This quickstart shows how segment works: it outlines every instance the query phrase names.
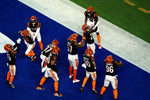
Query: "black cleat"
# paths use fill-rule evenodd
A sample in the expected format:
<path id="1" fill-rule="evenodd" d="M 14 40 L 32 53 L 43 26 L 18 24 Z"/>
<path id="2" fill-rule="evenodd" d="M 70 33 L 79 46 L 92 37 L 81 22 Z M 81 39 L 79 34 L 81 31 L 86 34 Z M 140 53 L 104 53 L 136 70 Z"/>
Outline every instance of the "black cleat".
<path id="1" fill-rule="evenodd" d="M 35 61 L 37 59 L 36 56 L 36 55 L 32 56 L 31 57 L 31 62 Z"/>
<path id="2" fill-rule="evenodd" d="M 84 88 L 82 86 L 80 90 L 83 94 L 84 91 Z"/>
<path id="3" fill-rule="evenodd" d="M 91 93 L 93 94 L 97 94 L 99 93 L 95 90 L 92 90 Z"/>
<path id="4" fill-rule="evenodd" d="M 58 92 L 54 92 L 54 96 L 60 97 L 64 96 Z"/>
<path id="5" fill-rule="evenodd" d="M 8 87 L 13 88 L 14 88 L 16 87 L 12 84 L 8 84 Z"/>
<path id="6" fill-rule="evenodd" d="M 7 80 L 6 79 L 5 84 L 9 84 L 9 80 Z"/>
<path id="7" fill-rule="evenodd" d="M 99 100 L 102 98 L 102 97 L 101 93 L 98 97 Z"/>

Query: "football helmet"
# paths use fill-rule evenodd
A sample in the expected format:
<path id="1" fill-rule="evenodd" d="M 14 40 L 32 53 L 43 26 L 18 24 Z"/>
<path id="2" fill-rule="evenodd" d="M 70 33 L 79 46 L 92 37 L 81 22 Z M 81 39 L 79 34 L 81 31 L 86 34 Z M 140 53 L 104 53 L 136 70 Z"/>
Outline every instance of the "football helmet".
<path id="1" fill-rule="evenodd" d="M 107 64 L 108 63 L 112 63 L 113 62 L 113 58 L 112 55 L 108 55 L 110 56 L 107 56 L 105 60 Z"/>
<path id="2" fill-rule="evenodd" d="M 27 30 L 23 30 L 22 32 L 22 36 L 24 36 L 25 37 L 29 35 L 29 31 Z"/>
<path id="3" fill-rule="evenodd" d="M 58 55 L 60 50 L 58 46 L 56 46 L 52 48 L 52 52 L 53 54 Z"/>
<path id="4" fill-rule="evenodd" d="M 88 47 L 85 52 L 86 55 L 91 56 L 93 55 L 93 51 L 92 51 L 91 47 Z"/>
<path id="5" fill-rule="evenodd" d="M 58 46 L 59 43 L 58 40 L 57 41 L 56 39 L 52 41 L 52 45 L 57 46 Z"/>
<path id="6" fill-rule="evenodd" d="M 11 51 L 12 49 L 12 45 L 10 44 L 5 44 L 4 49 L 7 51 Z"/>
<path id="7" fill-rule="evenodd" d="M 87 8 L 87 12 L 91 12 L 89 13 L 93 12 L 94 8 L 91 6 Z"/>
<path id="8" fill-rule="evenodd" d="M 35 16 L 31 16 L 30 21 L 34 23 L 35 21 L 36 23 L 37 18 Z"/>
<path id="9" fill-rule="evenodd" d="M 82 26 L 82 30 L 86 31 L 85 30 L 89 27 L 88 26 L 87 24 L 83 24 Z"/>
<path id="10" fill-rule="evenodd" d="M 78 34 L 76 33 L 72 34 L 71 33 L 70 40 L 73 41 L 77 41 Z"/>

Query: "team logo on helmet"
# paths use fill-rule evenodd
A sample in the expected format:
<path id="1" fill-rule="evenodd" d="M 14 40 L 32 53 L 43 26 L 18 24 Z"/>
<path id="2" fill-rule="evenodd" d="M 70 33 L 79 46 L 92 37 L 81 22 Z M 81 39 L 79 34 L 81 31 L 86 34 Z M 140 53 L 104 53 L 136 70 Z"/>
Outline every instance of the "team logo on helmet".
<path id="1" fill-rule="evenodd" d="M 91 47 L 88 47 L 85 52 L 86 55 L 92 56 L 93 55 L 93 51 L 92 51 Z"/>
<path id="2" fill-rule="evenodd" d="M 35 16 L 31 16 L 30 20 L 32 21 L 30 22 L 34 22 L 32 23 L 36 22 L 37 18 Z"/>
<path id="3" fill-rule="evenodd" d="M 25 37 L 29 35 L 29 31 L 27 30 L 23 30 L 22 32 L 22 36 L 24 36 Z"/>
<path id="4" fill-rule="evenodd" d="M 12 45 L 10 44 L 5 44 L 4 49 L 7 51 L 11 51 L 12 49 Z"/>
<path id="5" fill-rule="evenodd" d="M 105 60 L 107 64 L 108 63 L 112 63 L 113 62 L 113 58 L 112 55 L 108 55 L 110 56 L 107 56 Z"/>
<path id="6" fill-rule="evenodd" d="M 87 8 L 87 12 L 93 12 L 94 8 L 90 6 L 90 7 Z"/>
<path id="7" fill-rule="evenodd" d="M 78 34 L 76 33 L 72 34 L 71 33 L 70 40 L 73 41 L 77 41 Z"/>
<path id="8" fill-rule="evenodd" d="M 57 46 L 58 46 L 59 43 L 58 40 L 57 41 L 56 39 L 52 41 L 52 45 Z"/>

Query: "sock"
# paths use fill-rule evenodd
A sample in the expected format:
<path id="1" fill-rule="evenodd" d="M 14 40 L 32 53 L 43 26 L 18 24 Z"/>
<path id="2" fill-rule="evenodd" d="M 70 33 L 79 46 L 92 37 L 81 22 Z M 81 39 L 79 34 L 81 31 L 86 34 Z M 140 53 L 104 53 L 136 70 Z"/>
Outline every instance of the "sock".
<path id="1" fill-rule="evenodd" d="M 96 80 L 93 80 L 92 83 L 92 90 L 95 90 L 96 84 Z"/>
<path id="2" fill-rule="evenodd" d="M 101 43 L 100 39 L 100 35 L 98 33 L 97 37 L 98 43 L 99 45 Z"/>
<path id="3" fill-rule="evenodd" d="M 71 77 L 72 74 L 73 66 L 69 66 L 69 74 Z"/>
<path id="4" fill-rule="evenodd" d="M 44 78 L 43 76 L 39 84 L 41 86 L 42 86 L 46 80 L 45 76 Z"/>
<path id="5" fill-rule="evenodd" d="M 58 81 L 55 81 L 54 84 L 55 91 L 58 91 Z"/>
<path id="6" fill-rule="evenodd" d="M 102 96 L 103 94 L 106 90 L 106 87 L 103 86 L 100 93 Z"/>
<path id="7" fill-rule="evenodd" d="M 10 72 L 8 70 L 7 76 L 7 80 L 11 79 L 10 78 Z"/>
<path id="8" fill-rule="evenodd" d="M 74 69 L 73 72 L 73 80 L 76 80 L 77 70 L 78 69 Z"/>
<path id="9" fill-rule="evenodd" d="M 10 76 L 10 80 L 9 83 L 12 84 L 14 77 L 15 76 Z"/>
<path id="10" fill-rule="evenodd" d="M 116 89 L 113 90 L 114 99 L 118 100 L 117 99 L 118 95 L 118 90 Z"/>
<path id="11" fill-rule="evenodd" d="M 38 42 L 41 50 L 43 50 L 43 43 L 40 41 Z"/>
<path id="12" fill-rule="evenodd" d="M 82 84 L 82 87 L 84 87 L 88 79 L 88 77 L 85 77 Z"/>

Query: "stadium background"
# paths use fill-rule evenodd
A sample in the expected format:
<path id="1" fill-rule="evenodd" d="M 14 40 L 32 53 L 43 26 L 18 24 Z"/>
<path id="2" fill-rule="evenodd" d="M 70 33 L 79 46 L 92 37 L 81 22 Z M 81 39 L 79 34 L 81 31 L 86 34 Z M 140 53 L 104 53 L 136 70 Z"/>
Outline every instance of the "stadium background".
<path id="1" fill-rule="evenodd" d="M 69 64 L 67 58 L 67 51 L 66 40 L 73 31 L 69 29 L 49 18 L 36 11 L 16 0 L 12 2 L 9 0 L 1 0 L 0 7 L 1 7 L 0 14 L 1 12 L 0 21 L 0 32 L 1 32 L 15 42 L 18 37 L 20 37 L 17 32 L 26 28 L 26 24 L 29 20 L 30 16 L 34 15 L 38 17 L 38 21 L 42 22 L 41 30 L 42 38 L 44 45 L 44 47 L 54 39 L 58 39 L 60 42 L 59 46 L 61 50 L 58 59 L 57 67 L 60 71 L 59 76 L 60 80 L 59 87 L 60 92 L 62 92 L 64 96 L 62 98 L 54 97 L 53 94 L 54 90 L 53 85 L 53 80 L 51 79 L 47 80 L 44 86 L 47 89 L 43 91 L 37 91 L 36 88 L 43 74 L 41 73 L 40 64 L 41 61 L 39 57 L 40 53 L 40 49 L 37 42 L 35 49 L 34 50 L 38 57 L 38 60 L 34 62 L 30 62 L 24 55 L 26 48 L 22 40 L 21 45 L 21 51 L 17 55 L 17 65 L 16 63 L 17 70 L 16 75 L 14 81 L 15 89 L 8 88 L 4 83 L 6 79 L 6 76 L 8 69 L 6 65 L 7 60 L 6 53 L 1 53 L 0 56 L 1 65 L 0 66 L 0 100 L 31 100 L 35 99 L 40 100 L 46 100 L 50 99 L 54 100 L 68 100 L 72 97 L 72 100 L 79 99 L 85 99 L 90 100 L 92 99 L 97 100 L 98 95 L 91 94 L 91 79 L 87 82 L 84 93 L 80 93 L 80 89 L 82 81 L 85 76 L 85 70 L 81 67 L 82 61 L 82 55 L 86 47 L 79 49 L 79 59 L 80 65 L 79 63 L 78 77 L 81 81 L 80 83 L 74 84 L 72 82 L 68 77 L 68 70 Z M 114 56 L 114 59 L 121 59 L 125 65 L 117 69 L 118 81 L 119 81 L 118 90 L 119 91 L 118 100 L 148 100 L 150 93 L 149 89 L 150 79 L 150 74 L 127 61 L 123 59 L 109 51 L 104 48 L 102 50 L 96 49 L 96 53 L 95 58 L 97 66 L 97 85 L 96 89 L 99 93 L 101 87 L 102 87 L 105 74 L 105 69 L 103 63 L 102 63 L 106 56 L 110 54 Z M 104 95 L 102 100 L 112 100 L 113 98 L 112 90 L 111 85 Z M 120 24 L 120 27 L 132 32 L 130 33 L 136 33 L 133 31 L 127 29 L 129 28 L 124 28 L 127 25 Z M 103 9 L 100 13 L 100 16 L 106 16 L 105 12 Z M 86 3 L 86 6 L 83 5 L 85 8 L 88 7 Z M 98 8 L 96 6 L 92 5 L 94 8 Z M 81 35 L 78 39 L 81 40 Z M 148 32 L 144 31 L 143 34 Z M 89 4 L 93 4 L 90 1 Z M 149 16 L 148 14 L 144 16 Z M 122 22 L 122 20 L 117 23 Z M 107 16 L 110 18 L 110 15 Z M 149 24 L 144 27 L 148 26 Z M 106 0 L 109 1 L 111 0 Z M 143 12 L 138 12 L 141 13 Z M 98 49 L 97 45 L 96 46 Z"/>

